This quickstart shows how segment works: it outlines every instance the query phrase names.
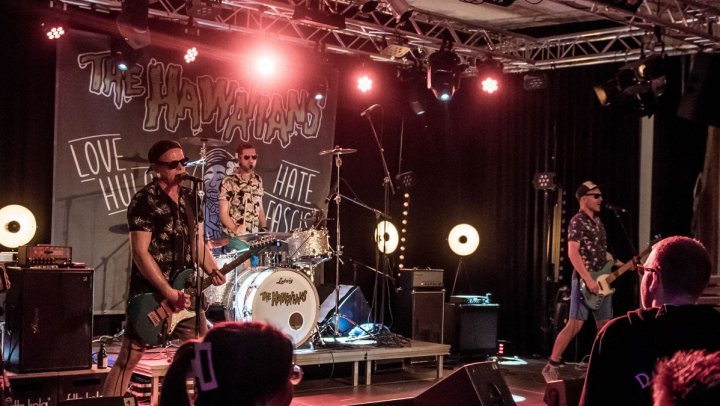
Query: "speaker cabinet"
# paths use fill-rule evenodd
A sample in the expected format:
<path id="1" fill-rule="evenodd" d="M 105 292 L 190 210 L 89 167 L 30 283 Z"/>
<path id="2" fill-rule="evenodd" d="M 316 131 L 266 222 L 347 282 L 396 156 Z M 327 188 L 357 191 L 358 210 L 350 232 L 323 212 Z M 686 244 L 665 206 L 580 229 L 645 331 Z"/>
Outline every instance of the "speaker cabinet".
<path id="1" fill-rule="evenodd" d="M 426 290 L 413 289 L 409 290 L 401 290 L 396 297 L 395 313 L 395 323 L 397 332 L 402 335 L 411 339 L 437 343 L 443 343 L 443 319 L 444 289 L 438 290 Z"/>
<path id="2" fill-rule="evenodd" d="M 419 406 L 452 405 L 461 405 L 465 406 L 474 405 L 488 406 L 493 405 L 516 405 L 505 381 L 496 363 L 492 362 L 477 362 L 479 363 L 468 364 L 432 386 L 415 398 L 414 405 Z"/>
<path id="3" fill-rule="evenodd" d="M 360 325 L 368 322 L 370 311 L 368 303 L 359 287 L 350 285 L 339 285 L 339 309 L 340 315 L 345 316 L 338 319 L 338 331 L 341 335 L 345 335 L 354 328 L 353 323 Z M 323 285 L 318 290 L 321 301 L 318 320 L 334 329 L 335 323 L 335 307 L 336 295 L 334 285 Z"/>
<path id="4" fill-rule="evenodd" d="M 91 368 L 91 353 L 93 297 L 93 269 L 25 268 L 8 267 L 8 274 L 12 286 L 6 293 L 6 320 L 3 349 L 8 369 L 18 373 L 84 369 Z"/>
<path id="5" fill-rule="evenodd" d="M 575 406 L 579 404 L 584 382 L 583 377 L 578 379 L 572 379 L 553 381 L 547 383 L 543 401 L 549 406 Z"/>
<path id="6" fill-rule="evenodd" d="M 475 354 L 484 354 L 491 355 L 497 353 L 497 328 L 499 304 L 467 304 L 445 303 L 445 343 L 450 344 L 452 353 Z"/>

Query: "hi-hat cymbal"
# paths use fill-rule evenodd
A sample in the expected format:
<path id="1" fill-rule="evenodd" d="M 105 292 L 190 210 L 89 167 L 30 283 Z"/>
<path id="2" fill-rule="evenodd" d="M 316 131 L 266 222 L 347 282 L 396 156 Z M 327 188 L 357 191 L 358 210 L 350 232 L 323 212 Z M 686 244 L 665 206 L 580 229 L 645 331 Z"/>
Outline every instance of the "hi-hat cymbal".
<path id="1" fill-rule="evenodd" d="M 335 146 L 335 148 L 330 150 L 326 150 L 319 152 L 320 157 L 321 156 L 330 154 L 337 155 L 349 154 L 357 152 L 357 149 L 347 148 L 340 148 L 339 146 Z"/>
<path id="2" fill-rule="evenodd" d="M 230 142 L 217 139 L 210 138 L 196 137 L 184 137 L 180 139 L 180 141 L 189 145 L 201 146 L 216 147 L 226 146 L 230 144 L 228 143 Z"/>
<path id="3" fill-rule="evenodd" d="M 118 157 L 118 160 L 122 161 L 140 163 L 148 163 L 148 160 L 144 157 L 143 157 L 136 153 L 135 155 L 131 156 L 124 156 Z"/>

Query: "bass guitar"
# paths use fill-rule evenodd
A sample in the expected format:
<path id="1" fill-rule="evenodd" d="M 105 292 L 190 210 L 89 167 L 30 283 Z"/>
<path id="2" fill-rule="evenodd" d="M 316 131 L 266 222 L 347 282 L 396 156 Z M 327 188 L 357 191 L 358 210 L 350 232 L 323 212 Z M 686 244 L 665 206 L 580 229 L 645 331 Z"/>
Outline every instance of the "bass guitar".
<path id="1" fill-rule="evenodd" d="M 609 260 L 600 271 L 590 272 L 591 276 L 596 282 L 599 288 L 598 293 L 591 292 L 587 287 L 584 281 L 581 281 L 580 289 L 584 299 L 585 304 L 592 310 L 596 310 L 600 308 L 605 298 L 612 295 L 616 290 L 610 286 L 614 281 L 628 270 L 635 269 L 635 261 L 631 260 L 625 263 L 613 272 L 612 268 L 615 261 Z M 641 258 L 648 254 L 657 239 L 649 244 L 637 258 Z"/>
<path id="2" fill-rule="evenodd" d="M 176 313 L 172 311 L 172 306 L 159 293 L 144 293 L 134 297 L 129 301 L 127 311 L 127 320 L 138 335 L 145 343 L 155 346 L 163 344 L 173 331 L 179 322 L 188 318 L 195 316 L 195 310 L 199 304 L 193 303 L 191 307 Z M 269 236 L 250 244 L 249 249 L 218 270 L 224 275 L 231 271 L 244 262 L 269 246 L 277 242 L 276 238 Z M 182 290 L 195 299 L 197 290 L 192 284 L 195 272 L 192 268 L 181 271 L 171 282 L 173 289 Z M 199 291 L 203 291 L 213 283 L 209 277 L 203 280 Z"/>

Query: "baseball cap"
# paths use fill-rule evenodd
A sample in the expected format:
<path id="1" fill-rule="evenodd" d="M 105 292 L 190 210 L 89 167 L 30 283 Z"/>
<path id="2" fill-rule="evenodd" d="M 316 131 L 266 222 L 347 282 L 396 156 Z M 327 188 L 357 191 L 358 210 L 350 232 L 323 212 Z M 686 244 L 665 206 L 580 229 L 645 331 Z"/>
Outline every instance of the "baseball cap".
<path id="1" fill-rule="evenodd" d="M 172 149 L 178 148 L 182 148 L 178 142 L 170 140 L 161 140 L 153 144 L 148 153 L 148 160 L 150 164 L 158 163 L 161 156 L 168 151 Z M 148 168 L 147 173 L 152 169 Z"/>
<path id="2" fill-rule="evenodd" d="M 575 196 L 578 201 L 579 199 L 590 191 L 599 188 L 599 186 L 593 182 L 589 180 L 588 180 L 584 182 L 577 188 L 575 195 Z"/>

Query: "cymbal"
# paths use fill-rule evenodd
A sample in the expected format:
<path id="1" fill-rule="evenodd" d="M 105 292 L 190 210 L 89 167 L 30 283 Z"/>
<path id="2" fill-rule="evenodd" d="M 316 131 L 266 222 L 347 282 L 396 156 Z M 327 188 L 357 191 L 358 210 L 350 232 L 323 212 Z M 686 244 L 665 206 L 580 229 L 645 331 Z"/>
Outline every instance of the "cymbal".
<path id="1" fill-rule="evenodd" d="M 335 146 L 335 148 L 330 150 L 326 150 L 319 152 L 318 156 L 319 155 L 321 156 L 330 154 L 337 155 L 349 154 L 357 152 L 357 149 L 347 148 L 340 148 L 339 146 Z"/>
<path id="2" fill-rule="evenodd" d="M 229 241 L 227 238 L 219 238 L 217 239 L 212 239 L 207 241 L 206 244 L 209 249 L 221 248 L 227 245 Z"/>
<path id="3" fill-rule="evenodd" d="M 184 137 L 180 139 L 180 141 L 189 145 L 201 146 L 216 147 L 224 146 L 229 145 L 230 142 L 212 138 L 194 137 Z"/>
<path id="4" fill-rule="evenodd" d="M 254 233 L 247 233 L 233 238 L 243 241 L 253 241 L 265 237 L 271 237 L 279 240 L 283 240 L 288 238 L 292 235 L 291 233 L 273 232 L 258 232 Z"/>
<path id="5" fill-rule="evenodd" d="M 122 223 L 114 225 L 113 225 L 108 228 L 108 229 L 111 233 L 120 234 L 126 234 L 129 232 L 129 228 L 127 223 Z"/>

